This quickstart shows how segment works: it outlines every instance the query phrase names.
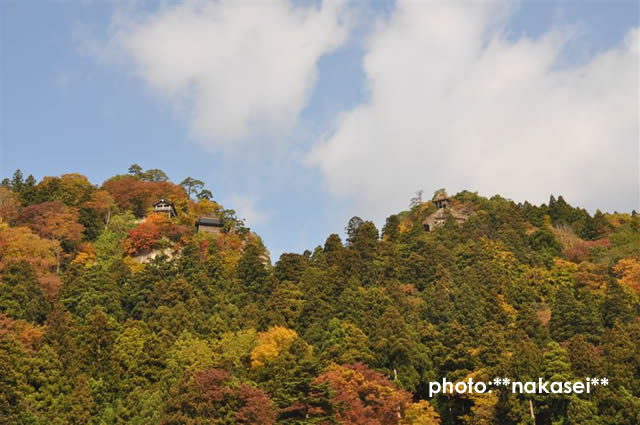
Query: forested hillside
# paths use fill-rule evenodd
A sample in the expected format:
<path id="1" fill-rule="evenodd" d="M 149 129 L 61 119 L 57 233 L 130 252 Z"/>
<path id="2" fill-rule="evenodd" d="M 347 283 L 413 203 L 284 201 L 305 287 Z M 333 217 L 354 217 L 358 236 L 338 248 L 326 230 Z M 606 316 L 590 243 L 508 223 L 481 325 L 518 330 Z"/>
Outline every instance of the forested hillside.
<path id="1" fill-rule="evenodd" d="M 589 213 L 552 196 L 547 205 L 518 204 L 498 196 L 488 199 L 471 192 L 460 192 L 449 200 L 465 220 L 444 213 L 444 224 L 426 230 L 423 221 L 438 209 L 432 200 L 412 199 L 410 209 L 388 217 L 382 229 L 355 216 L 347 223 L 344 240 L 337 234 L 328 235 L 325 244 L 301 253 L 285 253 L 272 265 L 262 241 L 234 213 L 215 202 L 215 190 L 190 177 L 174 185 L 160 169 L 144 170 L 134 164 L 127 174 L 114 176 L 98 187 L 77 173 L 43 178 L 40 182 L 17 171 L 0 186 L 0 424 L 356 424 L 360 425 L 515 424 L 539 424 L 622 425 L 640 423 L 640 215 Z M 519 380 L 609 378 L 609 385 L 596 387 L 590 394 L 514 394 L 504 389 L 480 395 L 440 395 L 429 399 L 429 381 L 489 380 L 501 376 Z M 195 232 L 198 217 L 216 215 L 223 225 L 219 233 Z M 164 197 L 175 205 L 176 217 L 154 213 L 151 204 Z M 141 259 L 152 251 L 159 254 L 152 260 Z"/>

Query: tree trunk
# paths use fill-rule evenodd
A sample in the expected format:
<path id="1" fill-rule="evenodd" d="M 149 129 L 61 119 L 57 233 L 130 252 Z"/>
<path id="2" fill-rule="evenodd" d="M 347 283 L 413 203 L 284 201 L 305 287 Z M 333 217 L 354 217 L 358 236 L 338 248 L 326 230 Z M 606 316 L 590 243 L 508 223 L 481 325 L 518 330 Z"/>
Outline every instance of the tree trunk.
<path id="1" fill-rule="evenodd" d="M 531 418 L 533 419 L 533 423 L 535 424 L 535 416 L 534 411 L 533 404 L 531 399 L 529 399 L 529 405 Z"/>

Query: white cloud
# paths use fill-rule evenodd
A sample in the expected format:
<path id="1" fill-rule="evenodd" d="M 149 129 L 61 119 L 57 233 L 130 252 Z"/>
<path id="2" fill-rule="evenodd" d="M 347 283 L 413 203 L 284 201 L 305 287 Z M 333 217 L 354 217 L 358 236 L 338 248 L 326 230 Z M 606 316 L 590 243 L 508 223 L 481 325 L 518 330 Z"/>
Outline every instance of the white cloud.
<path id="1" fill-rule="evenodd" d="M 631 31 L 623 44 L 593 57 L 581 65 L 558 67 L 568 35 L 557 30 L 535 39 L 507 40 L 505 36 L 506 8 L 496 2 L 421 2 L 413 0 L 399 0 L 390 21 L 381 24 L 369 41 L 363 63 L 370 99 L 339 117 L 334 133 L 316 145 L 308 157 L 308 162 L 321 168 L 331 194 L 353 198 L 372 217 L 377 219 L 407 206 L 409 197 L 419 188 L 431 190 L 446 186 L 451 192 L 463 189 L 476 190 L 485 195 L 498 193 L 516 200 L 547 201 L 550 193 L 563 194 L 568 201 L 592 208 L 627 210 L 638 207 L 639 176 L 638 171 L 638 29 Z"/>
<path id="2" fill-rule="evenodd" d="M 114 14 L 114 35 L 109 44 L 110 48 L 126 52 L 135 65 L 138 73 L 153 89 L 170 99 L 173 103 L 186 104 L 193 133 L 207 147 L 220 147 L 266 132 L 272 136 L 281 134 L 291 127 L 308 100 L 315 82 L 318 58 L 342 45 L 347 35 L 347 25 L 344 21 L 344 5 L 342 0 L 324 0 L 320 6 L 293 6 L 288 0 L 210 1 L 188 0 L 180 4 L 162 8 L 158 11 L 143 15 L 127 10 Z"/>
<path id="3" fill-rule="evenodd" d="M 249 227 L 253 227 L 267 222 L 270 218 L 270 213 L 257 205 L 258 201 L 257 196 L 250 194 L 234 194 L 225 199 L 224 205 L 229 205 L 229 207 L 234 209 L 238 218 L 246 220 L 246 225 Z"/>

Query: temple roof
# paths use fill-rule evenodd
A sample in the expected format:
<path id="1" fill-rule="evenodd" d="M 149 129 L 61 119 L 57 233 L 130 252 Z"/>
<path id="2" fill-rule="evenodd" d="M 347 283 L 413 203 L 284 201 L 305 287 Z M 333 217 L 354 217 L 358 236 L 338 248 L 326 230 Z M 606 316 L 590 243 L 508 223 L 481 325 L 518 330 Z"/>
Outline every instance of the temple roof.
<path id="1" fill-rule="evenodd" d="M 446 192 L 444 191 L 442 191 L 437 194 L 433 201 L 435 202 L 444 200 L 448 200 L 449 198 Z"/>
<path id="2" fill-rule="evenodd" d="M 201 225 L 208 226 L 223 227 L 223 224 L 220 218 L 216 215 L 209 215 L 211 216 L 207 216 L 201 217 L 199 218 L 196 224 L 199 226 Z"/>

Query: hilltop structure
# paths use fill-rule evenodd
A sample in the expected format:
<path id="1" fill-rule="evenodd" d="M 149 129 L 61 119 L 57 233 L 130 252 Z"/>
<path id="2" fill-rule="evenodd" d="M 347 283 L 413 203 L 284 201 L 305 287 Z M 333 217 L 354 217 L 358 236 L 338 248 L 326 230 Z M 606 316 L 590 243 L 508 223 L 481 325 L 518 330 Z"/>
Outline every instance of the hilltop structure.
<path id="1" fill-rule="evenodd" d="M 169 219 L 170 218 L 177 216 L 177 212 L 173 203 L 163 198 L 152 204 L 154 213 L 158 213 L 167 214 Z"/>
<path id="2" fill-rule="evenodd" d="M 200 217 L 195 224 L 196 230 L 197 232 L 216 233 L 221 233 L 223 226 L 222 220 L 216 215 L 212 213 L 212 215 Z"/>
<path id="3" fill-rule="evenodd" d="M 431 231 L 436 228 L 444 225 L 449 214 L 457 223 L 461 223 L 467 220 L 469 216 L 464 212 L 453 207 L 450 199 L 446 192 L 442 191 L 437 194 L 433 201 L 437 209 L 437 211 L 427 216 L 423 222 L 423 226 L 426 231 Z"/>

